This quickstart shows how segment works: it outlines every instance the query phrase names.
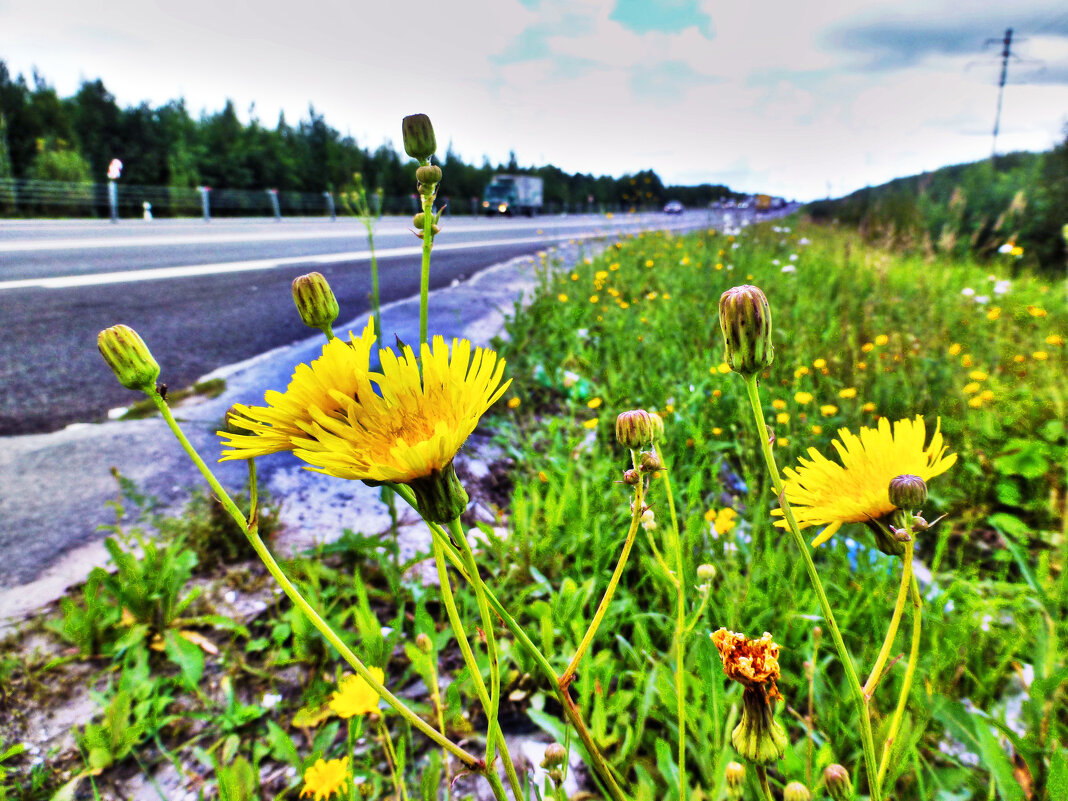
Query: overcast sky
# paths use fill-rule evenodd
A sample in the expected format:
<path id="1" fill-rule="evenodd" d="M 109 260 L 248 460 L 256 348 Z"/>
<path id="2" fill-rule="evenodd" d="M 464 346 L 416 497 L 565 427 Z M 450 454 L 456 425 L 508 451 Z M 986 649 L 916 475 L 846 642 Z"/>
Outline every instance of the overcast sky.
<path id="1" fill-rule="evenodd" d="M 505 161 L 513 149 L 522 165 L 553 163 L 565 170 L 617 175 L 652 167 L 666 183 L 727 183 L 733 188 L 811 199 L 990 154 L 1001 46 L 983 44 L 1014 28 L 1017 59 L 1010 62 L 997 150 L 1046 149 L 1063 139 L 1068 116 L 1068 9 L 1063 0 L 903 0 L 863 2 L 783 0 L 437 0 L 307 0 L 239 2 L 224 0 L 110 1 L 0 0 L 0 56 L 12 73 L 39 71 L 64 97 L 74 93 L 82 80 L 101 78 L 122 106 L 184 97 L 192 114 L 218 111 L 229 97 L 246 121 L 251 104 L 262 123 L 273 126 L 281 109 L 291 124 L 306 116 L 309 102 L 334 126 L 367 147 L 398 140 L 400 118 L 419 111 L 432 116 L 443 156 L 448 143 L 467 160 Z"/>

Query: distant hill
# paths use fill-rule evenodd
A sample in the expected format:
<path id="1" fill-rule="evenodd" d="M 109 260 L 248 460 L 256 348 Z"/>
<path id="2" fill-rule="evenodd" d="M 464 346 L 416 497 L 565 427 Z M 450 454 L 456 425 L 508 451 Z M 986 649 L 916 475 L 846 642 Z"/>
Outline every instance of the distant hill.
<path id="1" fill-rule="evenodd" d="M 1068 222 L 1068 130 L 1064 142 L 1044 153 L 1016 152 L 973 163 L 959 164 L 862 189 L 842 198 L 812 202 L 805 209 L 813 219 L 857 226 L 867 237 L 899 249 L 917 249 L 931 253 L 972 254 L 981 259 L 996 257 L 1000 248 L 1008 242 L 1023 249 L 1022 262 L 1046 271 L 1063 271 L 1067 258 L 1064 227 Z"/>

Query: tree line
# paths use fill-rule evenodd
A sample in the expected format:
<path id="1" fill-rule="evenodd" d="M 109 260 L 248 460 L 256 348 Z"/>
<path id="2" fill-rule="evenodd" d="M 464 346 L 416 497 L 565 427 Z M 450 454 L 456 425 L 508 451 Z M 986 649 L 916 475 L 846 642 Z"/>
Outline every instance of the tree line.
<path id="1" fill-rule="evenodd" d="M 0 59 L 0 179 L 103 183 L 109 162 L 116 157 L 124 161 L 122 184 L 189 189 L 203 185 L 227 189 L 317 193 L 350 191 L 354 173 L 361 173 L 364 185 L 399 201 L 415 191 L 409 159 L 385 143 L 373 149 L 336 130 L 310 105 L 307 117 L 291 125 L 282 113 L 273 126 L 262 124 L 252 106 L 247 125 L 241 121 L 231 100 L 220 111 L 191 114 L 182 98 L 155 107 L 146 102 L 123 109 L 100 79 L 85 80 L 72 96 L 63 98 L 35 69 L 29 81 L 23 75 L 13 76 Z M 512 153 L 509 163 L 493 165 L 486 156 L 480 164 L 467 164 L 449 146 L 441 162 L 447 176 L 441 191 L 450 198 L 453 212 L 470 212 L 493 175 L 503 172 L 541 176 L 544 180 L 544 199 L 548 209 L 656 209 L 669 199 L 678 199 L 688 206 L 704 206 L 717 199 L 742 197 L 724 185 L 666 186 L 652 169 L 617 177 L 566 172 L 554 166 L 522 167 Z"/>

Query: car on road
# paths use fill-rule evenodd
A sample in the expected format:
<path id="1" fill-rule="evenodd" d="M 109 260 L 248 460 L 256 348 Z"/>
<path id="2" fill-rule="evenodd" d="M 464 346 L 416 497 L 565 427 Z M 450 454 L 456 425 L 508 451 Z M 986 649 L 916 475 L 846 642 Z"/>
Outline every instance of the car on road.
<path id="1" fill-rule="evenodd" d="M 680 214 L 684 211 L 684 207 L 680 201 L 674 200 L 670 200 L 664 207 L 663 211 L 667 214 Z"/>

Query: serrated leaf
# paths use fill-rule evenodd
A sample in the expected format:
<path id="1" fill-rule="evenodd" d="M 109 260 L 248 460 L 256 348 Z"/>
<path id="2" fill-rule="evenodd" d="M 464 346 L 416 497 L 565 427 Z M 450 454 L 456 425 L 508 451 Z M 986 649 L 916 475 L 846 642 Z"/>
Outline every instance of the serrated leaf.
<path id="1" fill-rule="evenodd" d="M 204 656 L 199 646 L 190 641 L 176 631 L 171 630 L 166 633 L 164 647 L 167 657 L 178 666 L 187 685 L 191 689 L 197 686 L 203 673 L 204 663 Z"/>

